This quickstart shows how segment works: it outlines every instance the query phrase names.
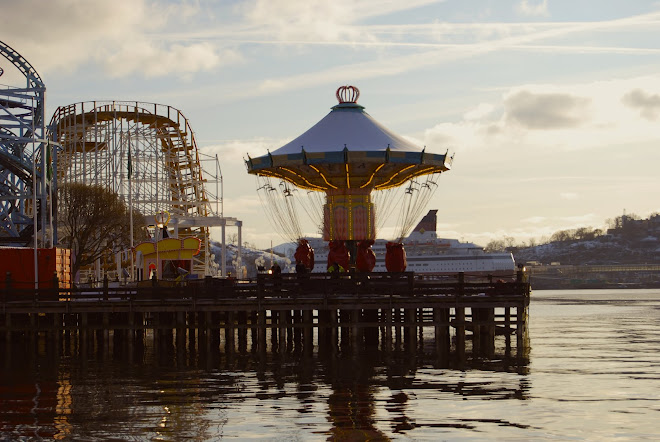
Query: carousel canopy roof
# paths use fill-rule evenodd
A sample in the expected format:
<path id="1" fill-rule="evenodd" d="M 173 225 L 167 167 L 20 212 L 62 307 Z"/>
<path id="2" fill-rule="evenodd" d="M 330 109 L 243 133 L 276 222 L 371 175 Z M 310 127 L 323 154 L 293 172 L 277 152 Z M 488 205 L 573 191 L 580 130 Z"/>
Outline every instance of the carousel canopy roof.
<path id="1" fill-rule="evenodd" d="M 446 154 L 433 154 L 387 129 L 364 111 L 364 107 L 356 103 L 360 91 L 352 86 L 342 86 L 337 91 L 338 105 L 334 106 L 331 112 L 306 132 L 280 148 L 261 157 L 249 158 L 246 162 L 249 173 L 283 179 L 303 188 L 321 191 L 340 191 L 344 189 L 381 189 L 398 186 L 415 177 L 449 170 L 451 161 Z"/>
<path id="2" fill-rule="evenodd" d="M 341 103 L 331 109 L 333 110 L 310 129 L 287 144 L 272 152 L 272 155 L 292 154 L 299 153 L 303 150 L 308 153 L 325 152 L 335 152 L 344 150 L 369 152 L 378 151 L 385 152 L 389 146 L 390 151 L 399 151 L 422 152 L 422 148 L 387 129 L 366 112 L 363 107 L 355 103 Z"/>

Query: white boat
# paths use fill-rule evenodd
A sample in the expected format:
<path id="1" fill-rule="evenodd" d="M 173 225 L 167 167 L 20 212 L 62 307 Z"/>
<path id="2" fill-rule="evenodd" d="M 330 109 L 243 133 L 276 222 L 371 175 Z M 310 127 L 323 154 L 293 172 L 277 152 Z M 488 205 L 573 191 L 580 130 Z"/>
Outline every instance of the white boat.
<path id="1" fill-rule="evenodd" d="M 437 217 L 437 210 L 430 210 L 422 219 L 412 232 L 403 242 L 407 258 L 407 266 L 406 271 L 442 275 L 455 275 L 460 272 L 464 272 L 468 276 L 488 276 L 509 277 L 515 274 L 516 266 L 512 254 L 503 252 L 491 253 L 485 252 L 483 248 L 470 242 L 461 242 L 455 239 L 438 238 L 436 233 Z M 327 266 L 328 244 L 320 238 L 306 238 L 315 252 L 315 263 L 314 272 L 327 272 Z M 385 257 L 387 240 L 378 239 L 372 247 L 376 256 L 376 264 L 373 272 L 385 272 Z"/>

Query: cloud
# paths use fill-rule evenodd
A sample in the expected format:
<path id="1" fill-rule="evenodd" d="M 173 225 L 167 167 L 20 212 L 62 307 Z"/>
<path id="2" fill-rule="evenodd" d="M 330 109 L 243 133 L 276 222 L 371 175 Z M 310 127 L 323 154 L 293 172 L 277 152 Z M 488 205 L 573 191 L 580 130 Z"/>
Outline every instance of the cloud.
<path id="1" fill-rule="evenodd" d="M 224 204 L 225 212 L 228 213 L 243 215 L 252 215 L 261 213 L 263 207 L 258 195 L 254 194 L 255 195 L 244 195 L 235 198 L 229 197 L 224 198 Z"/>
<path id="2" fill-rule="evenodd" d="M 588 98 L 580 97 L 562 93 L 537 93 L 524 90 L 515 92 L 506 98 L 504 102 L 506 119 L 511 122 L 515 122 L 525 128 L 535 130 L 570 128 L 579 126 L 587 120 L 587 112 L 590 102 Z"/>
<path id="3" fill-rule="evenodd" d="M 615 145 L 639 145 L 658 142 L 657 121 L 650 118 L 660 116 L 660 75 L 645 76 L 560 85 L 526 84 L 506 89 L 490 102 L 481 102 L 476 108 L 491 109 L 491 111 L 480 113 L 471 108 L 457 121 L 439 123 L 425 131 L 422 143 L 431 149 L 444 151 L 446 147 L 459 152 L 458 159 L 462 158 L 462 151 L 487 149 L 500 152 L 502 156 L 522 150 L 547 151 L 558 153 L 578 150 L 595 149 Z M 639 112 L 630 112 L 631 108 Z"/>
<path id="4" fill-rule="evenodd" d="M 525 16 L 549 16 L 548 9 L 547 0 L 543 0 L 539 3 L 534 4 L 530 4 L 529 0 L 521 0 L 516 9 L 519 13 Z"/>
<path id="5" fill-rule="evenodd" d="M 223 162 L 238 162 L 242 163 L 244 159 L 247 159 L 247 153 L 253 157 L 266 154 L 268 150 L 273 150 L 285 144 L 291 140 L 285 139 L 254 138 L 250 139 L 224 140 L 205 140 L 201 139 L 197 141 L 200 146 L 200 152 L 206 155 L 218 155 Z"/>
<path id="6" fill-rule="evenodd" d="M 468 121 L 473 120 L 478 120 L 482 119 L 492 113 L 494 109 L 493 105 L 489 103 L 480 103 L 477 107 L 470 110 L 463 115 L 463 118 Z"/>
<path id="7" fill-rule="evenodd" d="M 562 199 L 569 200 L 575 200 L 579 199 L 579 195 L 577 193 L 571 192 L 564 192 L 559 194 Z"/>
<path id="8" fill-rule="evenodd" d="M 233 36 L 235 44 L 280 45 L 294 46 L 304 51 L 308 45 L 336 45 L 362 49 L 360 62 L 342 62 L 320 69 L 306 68 L 291 75 L 265 77 L 258 85 L 240 88 L 236 98 L 280 94 L 292 89 L 307 88 L 345 81 L 348 72 L 352 81 L 400 75 L 495 52 L 514 51 L 540 52 L 564 54 L 608 54 L 651 55 L 660 53 L 659 48 L 602 46 L 594 45 L 556 44 L 558 40 L 577 34 L 593 36 L 598 33 L 619 32 L 629 29 L 641 30 L 656 27 L 660 13 L 650 13 L 613 20 L 573 22 L 509 23 L 452 23 L 442 22 L 438 23 L 367 25 L 360 23 L 370 16 L 367 12 L 353 14 L 353 6 L 347 5 L 342 15 L 337 16 L 333 6 L 317 7 L 301 6 L 302 11 L 289 18 L 277 10 L 278 2 L 258 2 L 248 4 L 257 4 L 256 11 L 245 11 L 245 23 L 252 23 L 235 30 Z M 227 30 L 221 30 L 216 33 L 205 31 L 199 34 L 201 39 L 227 38 Z M 332 24 L 327 32 L 319 31 L 323 27 L 311 26 L 317 20 L 329 20 Z M 314 14 L 309 22 L 299 22 L 307 14 Z M 257 26 L 257 16 L 265 20 L 263 25 Z M 379 10 L 384 16 L 389 10 Z M 342 60 L 355 60 L 349 56 Z M 554 44 L 542 44 L 549 40 Z M 569 115 L 568 123 L 575 115 Z M 363 12 L 369 8 L 359 8 Z"/>
<path id="9" fill-rule="evenodd" d="M 146 77 L 162 76 L 172 74 L 178 75 L 210 70 L 220 64 L 221 60 L 232 63 L 242 58 L 234 51 L 225 51 L 220 55 L 209 43 L 199 43 L 186 46 L 175 44 L 168 47 L 159 47 L 148 42 L 142 41 L 123 48 L 102 60 L 106 70 L 112 77 L 123 77 L 135 73 L 141 73 Z"/>
<path id="10" fill-rule="evenodd" d="M 623 103 L 632 108 L 638 110 L 641 116 L 649 120 L 656 120 L 660 112 L 660 94 L 656 94 L 648 93 L 640 89 L 635 89 L 625 94 L 622 100 Z"/>
<path id="11" fill-rule="evenodd" d="M 560 217 L 558 218 L 561 222 L 570 225 L 564 229 L 569 228 L 583 227 L 587 225 L 592 224 L 594 220 L 597 220 L 597 216 L 593 213 L 590 213 L 581 215 Z M 601 219 L 597 221 L 602 222 Z"/>
<path id="12" fill-rule="evenodd" d="M 543 45 L 534 43 L 580 33 L 607 32 L 631 28 L 637 30 L 657 25 L 659 13 L 651 13 L 611 20 L 588 22 L 494 23 L 448 23 L 372 24 L 373 18 L 392 16 L 438 2 L 434 0 L 388 1 L 369 0 L 357 2 L 350 0 L 258 0 L 239 2 L 237 6 L 200 2 L 172 3 L 148 0 L 49 0 L 21 0 L 3 5 L 0 23 L 4 40 L 23 54 L 42 72 L 58 70 L 68 72 L 99 65 L 112 77 L 138 74 L 147 77 L 174 75 L 187 77 L 197 72 L 214 70 L 246 61 L 254 44 L 305 45 L 327 44 L 366 48 L 368 61 L 356 67 L 365 67 L 360 78 L 370 78 L 401 73 L 503 50 L 547 51 L 562 53 L 586 52 L 650 54 L 658 48 L 630 48 L 565 45 Z M 298 78 L 269 78 L 256 91 L 266 94 L 280 93 L 295 85 Z M 334 83 L 339 71 L 346 75 L 353 64 L 336 65 L 328 72 L 305 72 L 310 78 L 303 84 L 314 85 L 330 78 Z M 547 1 L 526 1 L 520 2 L 521 11 L 538 14 L 547 9 Z M 412 55 L 389 51 L 387 58 L 382 53 L 390 48 L 428 49 Z M 287 57 L 291 51 L 282 51 Z"/>
<path id="13" fill-rule="evenodd" d="M 42 73 L 56 70 L 70 72 L 91 62 L 100 65 L 112 76 L 125 76 L 136 73 L 149 77 L 167 75 L 183 75 L 199 71 L 210 70 L 223 63 L 232 63 L 241 58 L 229 50 L 219 51 L 210 43 L 194 43 L 169 42 L 159 39 L 156 33 L 178 28 L 192 17 L 199 13 L 198 7 L 188 4 L 165 4 L 140 0 L 50 0 L 46 2 L 38 0 L 22 0 L 3 4 L 0 20 L 0 27 L 3 31 L 3 40 L 21 53 Z"/>
<path id="14" fill-rule="evenodd" d="M 329 2 L 325 0 L 254 0 L 238 5 L 237 10 L 244 18 L 247 25 L 254 26 L 247 29 L 255 35 L 261 33 L 275 40 L 318 41 L 324 42 L 341 40 L 354 41 L 369 41 L 376 40 L 376 36 L 368 31 L 368 27 L 354 26 L 369 18 L 391 14 L 438 2 L 434 0 L 412 0 L 404 2 L 393 0 L 384 1 L 376 0 L 364 0 L 357 2 L 353 0 L 336 0 Z M 254 28 L 259 28 L 257 33 Z"/>
<path id="15" fill-rule="evenodd" d="M 548 219 L 546 217 L 540 216 L 532 216 L 534 217 L 530 217 L 520 220 L 525 223 L 535 224 L 539 224 L 544 222 Z"/>

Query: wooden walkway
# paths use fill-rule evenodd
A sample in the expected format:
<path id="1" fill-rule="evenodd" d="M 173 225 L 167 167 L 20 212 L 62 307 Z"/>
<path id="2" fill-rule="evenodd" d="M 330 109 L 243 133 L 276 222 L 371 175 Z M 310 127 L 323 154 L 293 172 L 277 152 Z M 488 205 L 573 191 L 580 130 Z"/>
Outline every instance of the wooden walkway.
<path id="1" fill-rule="evenodd" d="M 90 289 L 51 289 L 31 290 L 5 289 L 0 291 L 0 332 L 10 341 L 12 333 L 95 330 L 127 331 L 126 335 L 133 339 L 145 330 L 202 329 L 210 333 L 214 330 L 251 330 L 258 345 L 265 346 L 266 329 L 276 330 L 297 329 L 308 335 L 316 329 L 319 336 L 329 330 L 339 330 L 357 340 L 369 340 L 375 334 L 375 341 L 391 339 L 392 330 L 432 327 L 439 346 L 452 346 L 449 342 L 453 336 L 457 350 L 465 347 L 466 334 L 487 347 L 493 346 L 496 335 L 505 335 L 507 346 L 514 335 L 519 349 L 524 345 L 530 292 L 530 287 L 519 273 L 517 280 L 507 282 L 469 281 L 463 273 L 451 278 L 431 279 L 410 273 L 396 274 L 385 273 L 355 274 L 259 275 L 256 281 L 248 282 L 209 278 L 179 286 L 164 282 L 149 281 L 146 286 Z"/>

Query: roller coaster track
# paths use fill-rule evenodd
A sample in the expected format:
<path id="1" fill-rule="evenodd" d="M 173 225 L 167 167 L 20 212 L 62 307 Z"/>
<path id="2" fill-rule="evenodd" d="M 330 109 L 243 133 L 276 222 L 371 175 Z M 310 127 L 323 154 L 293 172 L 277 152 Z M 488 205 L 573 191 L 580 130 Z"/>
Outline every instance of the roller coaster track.
<path id="1" fill-rule="evenodd" d="M 41 172 L 47 168 L 43 154 L 47 147 L 47 138 L 44 113 L 45 105 L 45 86 L 40 76 L 31 64 L 14 49 L 0 41 L 0 53 L 26 80 L 26 87 L 0 86 L 0 243 L 27 244 L 32 238 L 35 225 L 34 215 L 36 214 L 37 228 L 42 231 L 42 246 L 46 241 L 46 237 L 52 238 L 51 232 L 45 233 L 43 227 L 48 226 L 47 219 L 50 213 L 49 183 Z M 33 206 L 36 200 L 36 211 Z"/>
<path id="2" fill-rule="evenodd" d="M 203 274 L 208 271 L 209 252 L 208 247 L 209 229 L 190 220 L 211 215 L 211 210 L 194 135 L 189 123 L 180 111 L 170 106 L 149 103 L 112 101 L 108 102 L 84 102 L 61 107 L 54 113 L 50 126 L 55 141 L 62 146 L 57 158 L 57 183 L 78 182 L 101 185 L 114 191 L 127 200 L 149 220 L 162 211 L 168 211 L 177 225 L 179 237 L 196 236 L 202 239 L 202 249 L 193 267 L 194 272 Z M 129 178 L 129 154 L 132 174 Z"/>
<path id="3" fill-rule="evenodd" d="M 41 78 L 37 72 L 27 60 L 18 52 L 0 40 L 0 53 L 16 67 L 28 80 L 28 87 L 33 88 L 45 87 Z"/>

